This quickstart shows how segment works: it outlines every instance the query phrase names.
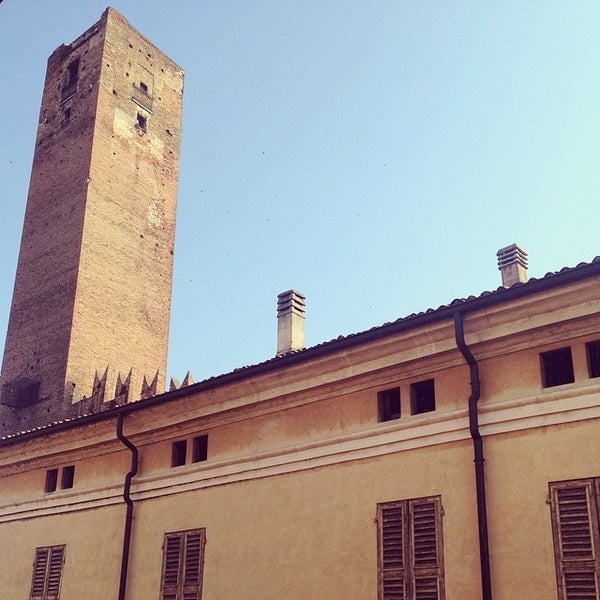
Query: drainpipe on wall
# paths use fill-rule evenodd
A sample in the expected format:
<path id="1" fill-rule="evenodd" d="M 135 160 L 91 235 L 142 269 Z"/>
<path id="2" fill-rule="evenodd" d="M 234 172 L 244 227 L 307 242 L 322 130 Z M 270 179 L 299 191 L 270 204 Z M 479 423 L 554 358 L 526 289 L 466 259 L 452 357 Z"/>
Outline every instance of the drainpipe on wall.
<path id="1" fill-rule="evenodd" d="M 123 493 L 123 497 L 127 506 L 123 544 L 121 567 L 119 590 L 118 600 L 125 600 L 128 569 L 129 555 L 133 517 L 133 502 L 130 495 L 131 485 L 131 481 L 137 472 L 138 466 L 138 449 L 131 441 L 124 436 L 123 431 L 124 412 L 119 412 L 117 416 L 117 428 L 116 433 L 118 438 L 131 452 L 131 470 L 126 474 Z"/>
<path id="2" fill-rule="evenodd" d="M 471 393 L 468 401 L 470 433 L 473 441 L 476 488 L 477 511 L 478 521 L 481 579 L 483 600 L 492 600 L 488 530 L 484 462 L 483 441 L 479 428 L 478 412 L 477 405 L 481 395 L 478 363 L 466 343 L 464 337 L 463 312 L 457 311 L 454 317 L 456 343 L 470 369 L 470 377 Z"/>

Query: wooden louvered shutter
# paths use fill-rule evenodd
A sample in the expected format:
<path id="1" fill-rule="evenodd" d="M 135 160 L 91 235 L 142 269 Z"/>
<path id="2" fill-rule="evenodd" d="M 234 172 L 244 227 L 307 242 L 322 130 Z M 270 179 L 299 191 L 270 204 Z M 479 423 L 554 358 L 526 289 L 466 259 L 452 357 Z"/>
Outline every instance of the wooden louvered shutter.
<path id="1" fill-rule="evenodd" d="M 53 547 L 47 547 L 37 548 L 33 572 L 30 600 L 59 600 L 60 596 L 60 589 L 62 570 L 64 562 L 65 546 L 55 546 Z"/>
<path id="2" fill-rule="evenodd" d="M 184 532 L 166 534 L 163 550 L 163 570 L 161 590 L 161 600 L 200 600 L 201 596 L 205 535 L 204 530 L 193 530 Z"/>
<path id="3" fill-rule="evenodd" d="M 442 600 L 444 596 L 442 553 L 441 510 L 439 498 L 434 497 L 425 499 L 411 500 L 409 504 L 410 536 L 411 558 L 411 597 L 415 600 Z"/>
<path id="4" fill-rule="evenodd" d="M 183 562 L 183 593 L 182 600 L 199 600 L 201 596 L 203 561 L 203 552 L 205 540 L 204 531 L 200 530 L 186 533 L 185 538 L 185 554 Z"/>
<path id="5" fill-rule="evenodd" d="M 598 548 L 599 540 L 596 483 L 593 479 L 570 482 L 550 483 L 553 532 L 559 596 L 559 600 L 594 600 L 599 598 L 599 565 Z"/>
<path id="6" fill-rule="evenodd" d="M 379 567 L 379 600 L 404 600 L 408 598 L 406 591 L 406 565 L 407 531 L 406 524 L 407 506 L 405 502 L 394 502 L 378 505 L 378 519 L 379 549 L 378 553 Z"/>

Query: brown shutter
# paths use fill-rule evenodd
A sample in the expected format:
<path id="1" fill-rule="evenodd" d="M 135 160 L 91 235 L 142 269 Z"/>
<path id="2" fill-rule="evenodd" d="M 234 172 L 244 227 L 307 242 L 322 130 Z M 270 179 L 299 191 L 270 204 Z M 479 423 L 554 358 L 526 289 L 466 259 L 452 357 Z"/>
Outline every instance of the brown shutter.
<path id="1" fill-rule="evenodd" d="M 599 588 L 598 576 L 599 570 L 598 543 L 599 537 L 598 522 L 597 497 L 593 479 L 574 482 L 550 483 L 553 532 L 559 596 L 559 600 L 584 600 L 597 599 Z"/>
<path id="2" fill-rule="evenodd" d="M 414 600 L 442 600 L 443 596 L 442 558 L 441 543 L 442 539 L 441 530 L 441 511 L 439 498 L 433 497 L 424 499 L 410 500 L 409 505 L 409 512 L 411 527 L 410 537 L 411 547 L 412 584 Z"/>
<path id="3" fill-rule="evenodd" d="M 406 600 L 406 567 L 405 563 L 406 549 L 406 502 L 395 502 L 378 505 L 379 561 L 379 600 Z"/>
<path id="4" fill-rule="evenodd" d="M 65 546 L 44 547 L 36 549 L 36 555 L 33 572 L 30 600 L 58 600 L 60 596 L 60 588 L 62 571 L 64 562 Z"/>
<path id="5" fill-rule="evenodd" d="M 203 562 L 203 551 L 205 539 L 204 532 L 200 530 L 196 531 L 188 532 L 185 538 L 185 556 L 183 568 L 183 600 L 199 600 L 201 597 L 201 593 Z"/>
<path id="6" fill-rule="evenodd" d="M 43 600 L 44 596 L 47 568 L 49 560 L 50 548 L 37 548 L 33 570 L 32 583 L 30 597 L 31 600 Z"/>
<path id="7" fill-rule="evenodd" d="M 205 535 L 204 530 L 192 530 L 190 531 L 166 534 L 163 549 L 163 570 L 161 590 L 161 600 L 200 600 L 201 596 Z"/>
<path id="8" fill-rule="evenodd" d="M 47 591 L 46 598 L 48 600 L 58 600 L 60 596 L 60 589 L 61 577 L 64 561 L 64 556 L 65 546 L 57 546 L 50 549 L 50 559 L 48 569 Z"/>
<path id="9" fill-rule="evenodd" d="M 161 600 L 177 600 L 178 592 L 178 585 L 180 577 L 180 561 L 183 551 L 183 534 L 166 534 L 163 549 L 163 570 Z"/>

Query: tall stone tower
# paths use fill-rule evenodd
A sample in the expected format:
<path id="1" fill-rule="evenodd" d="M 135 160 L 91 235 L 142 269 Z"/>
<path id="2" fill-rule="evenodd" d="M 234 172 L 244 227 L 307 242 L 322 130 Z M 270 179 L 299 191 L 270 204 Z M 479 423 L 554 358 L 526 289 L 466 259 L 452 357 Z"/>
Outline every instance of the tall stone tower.
<path id="1" fill-rule="evenodd" d="M 125 18 L 109 7 L 99 21 L 71 44 L 61 46 L 49 57 L 41 108 L 27 204 L 1 374 L 0 434 L 7 434 L 133 400 L 164 390 L 170 307 L 184 71 L 128 24 Z"/>

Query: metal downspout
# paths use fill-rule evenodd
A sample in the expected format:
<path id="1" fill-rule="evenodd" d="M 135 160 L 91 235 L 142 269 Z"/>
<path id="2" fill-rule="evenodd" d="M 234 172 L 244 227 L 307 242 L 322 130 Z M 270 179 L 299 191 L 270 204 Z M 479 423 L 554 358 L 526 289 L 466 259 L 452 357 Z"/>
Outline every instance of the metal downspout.
<path id="1" fill-rule="evenodd" d="M 481 395 L 478 363 L 466 343 L 464 337 L 463 314 L 460 310 L 454 314 L 455 338 L 457 346 L 468 365 L 470 370 L 470 378 L 471 392 L 468 403 L 469 413 L 469 425 L 471 437 L 473 441 L 475 471 L 480 560 L 480 565 L 483 600 L 492 600 L 488 530 L 484 463 L 483 440 L 479 430 L 478 409 L 477 405 Z"/>
<path id="2" fill-rule="evenodd" d="M 123 498 L 127 506 L 123 544 L 121 567 L 118 600 L 125 600 L 126 589 L 128 570 L 129 554 L 133 516 L 133 502 L 130 496 L 131 482 L 138 469 L 138 449 L 131 441 L 124 436 L 123 431 L 124 412 L 119 412 L 117 416 L 117 428 L 116 433 L 118 438 L 131 452 L 131 470 L 126 474 L 123 493 Z"/>

